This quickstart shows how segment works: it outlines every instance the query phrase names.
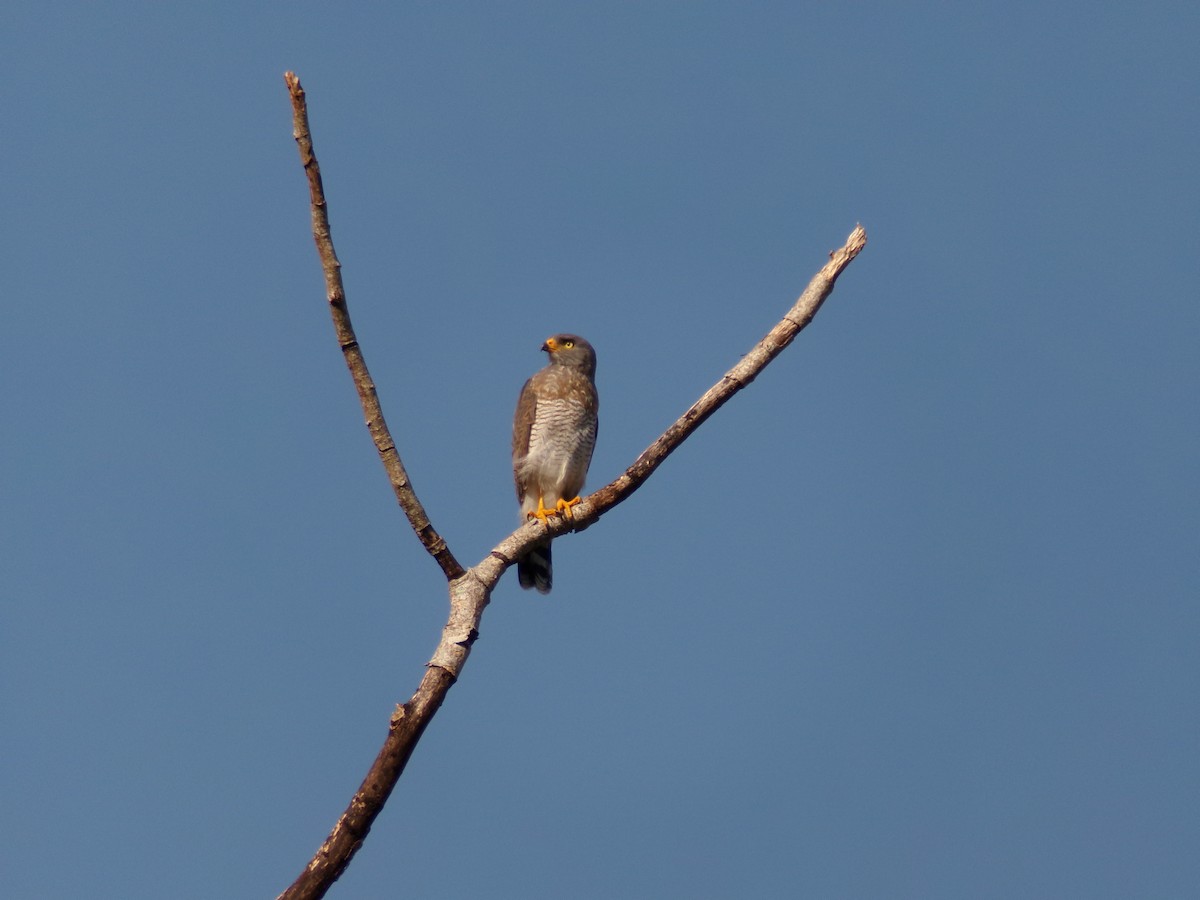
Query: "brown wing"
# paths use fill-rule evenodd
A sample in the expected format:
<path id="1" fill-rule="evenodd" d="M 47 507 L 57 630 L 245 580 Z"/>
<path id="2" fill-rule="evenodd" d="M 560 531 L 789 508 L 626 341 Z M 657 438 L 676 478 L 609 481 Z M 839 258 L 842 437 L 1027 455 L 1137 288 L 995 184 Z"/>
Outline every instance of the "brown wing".
<path id="1" fill-rule="evenodd" d="M 526 493 L 526 485 L 519 475 L 518 462 L 528 454 L 532 427 L 536 418 L 537 397 L 533 385 L 533 378 L 529 378 L 524 385 L 520 393 L 514 418 L 512 446 L 513 450 L 514 478 L 518 501 L 523 501 Z"/>

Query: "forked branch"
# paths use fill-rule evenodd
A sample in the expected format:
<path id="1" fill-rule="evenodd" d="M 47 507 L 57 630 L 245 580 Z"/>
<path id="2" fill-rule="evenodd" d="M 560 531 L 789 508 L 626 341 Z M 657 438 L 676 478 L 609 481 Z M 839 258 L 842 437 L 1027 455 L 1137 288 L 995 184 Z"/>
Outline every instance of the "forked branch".
<path id="1" fill-rule="evenodd" d="M 690 434 L 736 393 L 746 386 L 807 326 L 831 292 L 837 278 L 866 245 L 866 232 L 858 225 L 841 248 L 833 252 L 794 305 L 761 341 L 641 454 L 623 474 L 576 505 L 571 522 L 555 516 L 546 525 L 534 520 L 518 528 L 471 569 L 464 571 L 431 524 L 412 487 L 389 432 L 348 315 L 339 264 L 331 240 L 325 199 L 310 134 L 304 93 L 294 73 L 285 74 L 294 112 L 294 132 L 310 188 L 314 236 L 322 264 L 336 334 L 358 392 L 368 427 L 398 499 L 416 535 L 443 570 L 449 582 L 450 616 L 416 693 L 394 710 L 384 744 L 357 792 L 328 837 L 298 878 L 279 898 L 321 898 L 353 858 L 390 795 L 423 732 L 463 669 L 492 591 L 505 571 L 541 538 L 585 529 L 611 508 L 628 498 Z"/>

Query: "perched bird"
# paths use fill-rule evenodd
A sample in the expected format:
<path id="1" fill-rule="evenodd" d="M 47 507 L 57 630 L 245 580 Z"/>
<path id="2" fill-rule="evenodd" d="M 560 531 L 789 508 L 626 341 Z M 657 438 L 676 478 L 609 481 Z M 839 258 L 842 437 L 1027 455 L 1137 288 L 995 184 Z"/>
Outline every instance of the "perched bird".
<path id="1" fill-rule="evenodd" d="M 547 339 L 541 349 L 549 354 L 549 364 L 531 377 L 522 388 L 515 413 L 513 431 L 513 465 L 517 496 L 525 517 L 545 520 L 555 512 L 570 519 L 572 507 L 578 502 L 592 456 L 598 429 L 598 397 L 595 385 L 596 354 L 589 342 L 574 334 L 557 334 Z M 541 594 L 549 593 L 553 584 L 550 541 L 535 546 L 517 564 L 519 584 L 524 588 L 536 588 Z"/>

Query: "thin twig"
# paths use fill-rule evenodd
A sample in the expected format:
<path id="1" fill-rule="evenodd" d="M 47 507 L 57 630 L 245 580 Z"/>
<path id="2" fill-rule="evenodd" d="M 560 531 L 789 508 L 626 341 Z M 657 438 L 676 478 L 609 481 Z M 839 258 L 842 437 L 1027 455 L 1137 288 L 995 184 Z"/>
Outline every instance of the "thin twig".
<path id="1" fill-rule="evenodd" d="M 492 591 L 505 571 L 539 540 L 586 528 L 607 511 L 629 497 L 670 454 L 712 414 L 749 383 L 808 325 L 832 290 L 836 279 L 866 245 L 866 232 L 858 225 L 842 248 L 831 253 L 829 262 L 818 272 L 792 308 L 765 337 L 636 459 L 626 472 L 576 505 L 572 521 L 553 516 L 546 525 L 535 520 L 515 530 L 470 570 L 464 572 L 430 525 L 405 475 L 387 431 L 362 356 L 349 325 L 336 257 L 329 239 L 325 203 L 307 126 L 303 92 L 294 74 L 286 75 L 295 113 L 295 132 L 311 188 L 314 228 L 339 339 L 347 356 L 381 458 L 389 450 L 396 466 L 384 460 L 398 497 L 419 537 L 449 577 L 450 616 L 416 693 L 393 712 L 386 741 L 356 793 L 321 847 L 294 883 L 280 896 L 280 900 L 322 898 L 357 852 L 396 784 L 420 737 L 461 673 Z"/>
<path id="2" fill-rule="evenodd" d="M 358 394 L 368 429 L 388 476 L 397 499 L 417 537 L 443 570 L 448 580 L 461 577 L 463 569 L 432 525 L 411 484 L 384 417 L 375 388 L 350 320 L 338 261 L 332 242 L 327 208 L 319 166 L 314 153 L 309 128 L 305 94 L 297 76 L 289 71 L 285 76 L 293 108 L 294 135 L 309 184 L 314 237 L 324 273 L 329 304 L 336 334 Z"/>

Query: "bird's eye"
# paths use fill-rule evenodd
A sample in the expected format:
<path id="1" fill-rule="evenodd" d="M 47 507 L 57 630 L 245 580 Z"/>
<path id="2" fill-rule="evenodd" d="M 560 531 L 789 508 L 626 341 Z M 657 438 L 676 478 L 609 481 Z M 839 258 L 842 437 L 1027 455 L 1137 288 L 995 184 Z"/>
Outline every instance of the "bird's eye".
<path id="1" fill-rule="evenodd" d="M 562 347 L 569 349 L 574 346 L 574 342 L 570 340 L 562 341 Z"/>

